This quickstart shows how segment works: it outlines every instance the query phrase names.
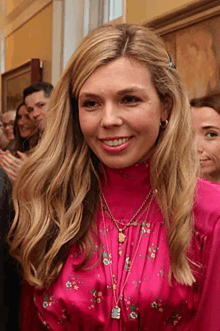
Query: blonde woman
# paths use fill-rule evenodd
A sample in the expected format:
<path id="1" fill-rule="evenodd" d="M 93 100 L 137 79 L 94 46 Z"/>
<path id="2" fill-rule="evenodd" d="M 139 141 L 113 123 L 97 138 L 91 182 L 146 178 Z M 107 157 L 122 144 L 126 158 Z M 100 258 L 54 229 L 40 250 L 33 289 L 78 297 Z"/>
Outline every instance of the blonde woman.
<path id="1" fill-rule="evenodd" d="M 197 183 L 198 162 L 192 134 L 189 101 L 174 66 L 161 41 L 151 30 L 141 26 L 123 24 L 116 26 L 99 27 L 88 35 L 73 56 L 54 92 L 44 135 L 38 149 L 31 156 L 19 175 L 14 188 L 15 219 L 9 235 L 11 253 L 21 264 L 25 280 L 34 287 L 33 296 L 24 296 L 26 325 L 22 328 L 39 330 L 44 327 L 53 330 L 155 330 L 202 330 L 216 331 L 220 329 L 220 264 L 219 251 L 220 247 L 219 206 L 220 191 L 207 182 L 201 180 Z"/>

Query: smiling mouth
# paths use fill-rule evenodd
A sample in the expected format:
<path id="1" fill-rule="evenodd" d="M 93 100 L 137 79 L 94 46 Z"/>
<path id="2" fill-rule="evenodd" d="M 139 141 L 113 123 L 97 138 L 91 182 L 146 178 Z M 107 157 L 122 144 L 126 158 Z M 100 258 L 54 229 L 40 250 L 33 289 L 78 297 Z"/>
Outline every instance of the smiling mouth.
<path id="1" fill-rule="evenodd" d="M 113 139 L 109 140 L 102 140 L 103 143 L 111 147 L 119 146 L 122 145 L 127 142 L 130 138 L 131 137 L 128 137 L 126 138 Z"/>

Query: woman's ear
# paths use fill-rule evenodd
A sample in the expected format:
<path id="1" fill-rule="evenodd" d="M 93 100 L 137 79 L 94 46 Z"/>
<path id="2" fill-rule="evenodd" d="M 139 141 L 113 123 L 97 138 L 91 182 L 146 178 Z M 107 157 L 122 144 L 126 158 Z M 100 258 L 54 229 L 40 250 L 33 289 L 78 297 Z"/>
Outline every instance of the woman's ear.
<path id="1" fill-rule="evenodd" d="M 172 98 L 170 97 L 166 97 L 163 102 L 163 107 L 161 117 L 161 121 L 165 121 L 169 119 L 171 111 L 173 105 Z"/>

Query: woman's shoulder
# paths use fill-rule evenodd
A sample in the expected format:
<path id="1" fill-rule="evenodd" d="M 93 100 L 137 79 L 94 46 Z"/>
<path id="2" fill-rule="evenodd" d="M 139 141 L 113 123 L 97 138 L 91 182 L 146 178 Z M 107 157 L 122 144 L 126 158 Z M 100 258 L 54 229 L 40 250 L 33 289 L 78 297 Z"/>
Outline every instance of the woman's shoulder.
<path id="1" fill-rule="evenodd" d="M 195 229 L 203 231 L 201 232 L 208 234 L 211 230 L 211 233 L 216 226 L 220 227 L 220 185 L 213 183 L 203 179 L 199 179 L 197 183 L 196 193 L 195 200 L 194 209 L 195 225 Z"/>
<path id="2" fill-rule="evenodd" d="M 202 208 L 211 210 L 215 209 L 220 212 L 220 185 L 209 181 L 204 179 L 199 179 L 197 183 L 196 193 L 195 202 L 198 205 Z"/>

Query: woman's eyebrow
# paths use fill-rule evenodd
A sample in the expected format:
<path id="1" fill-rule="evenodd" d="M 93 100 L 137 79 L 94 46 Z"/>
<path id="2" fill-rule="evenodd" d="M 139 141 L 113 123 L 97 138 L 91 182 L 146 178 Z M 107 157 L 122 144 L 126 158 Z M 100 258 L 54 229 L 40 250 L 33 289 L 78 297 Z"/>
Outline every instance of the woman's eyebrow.
<path id="1" fill-rule="evenodd" d="M 122 95 L 128 93 L 142 92 L 142 93 L 147 91 L 143 88 L 141 87 L 132 87 L 130 88 L 126 88 L 121 90 L 117 92 L 118 95 Z"/>
<path id="2" fill-rule="evenodd" d="M 79 95 L 79 99 L 82 98 L 99 97 L 98 96 L 98 94 L 86 92 L 83 93 Z"/>
<path id="3" fill-rule="evenodd" d="M 144 88 L 140 87 L 131 87 L 127 88 L 117 91 L 116 94 L 121 95 L 123 95 L 127 93 L 143 92 L 147 92 L 146 91 Z M 96 93 L 87 92 L 83 92 L 83 93 L 79 95 L 79 98 L 96 97 L 100 96 Z"/>
<path id="4" fill-rule="evenodd" d="M 203 131 L 204 130 L 211 129 L 215 129 L 220 131 L 220 128 L 212 125 L 204 125 L 206 126 L 202 126 Z"/>

